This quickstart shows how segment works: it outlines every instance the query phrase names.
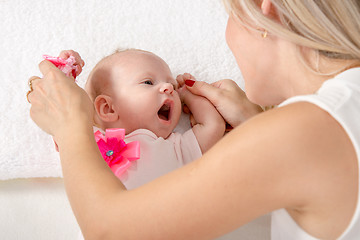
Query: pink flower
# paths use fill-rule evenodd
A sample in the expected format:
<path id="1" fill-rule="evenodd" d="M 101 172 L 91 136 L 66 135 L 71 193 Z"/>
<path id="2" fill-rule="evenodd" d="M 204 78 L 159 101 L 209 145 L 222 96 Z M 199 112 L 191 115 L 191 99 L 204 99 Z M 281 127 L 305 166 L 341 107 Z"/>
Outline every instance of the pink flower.
<path id="1" fill-rule="evenodd" d="M 76 76 L 76 65 L 74 65 L 76 61 L 74 56 L 70 56 L 68 59 L 64 59 L 59 57 L 54 57 L 47 55 L 43 55 L 43 58 L 51 62 L 58 68 L 65 73 L 67 77 L 73 76 L 75 80 Z"/>
<path id="2" fill-rule="evenodd" d="M 125 129 L 106 129 L 105 137 L 100 131 L 95 132 L 95 139 L 97 143 L 102 156 L 115 175 L 119 177 L 124 172 L 129 168 L 131 164 L 130 161 L 136 160 L 140 158 L 140 149 L 139 142 L 136 141 L 128 143 L 124 142 L 125 133 Z"/>
<path id="3" fill-rule="evenodd" d="M 111 168 L 114 164 L 120 163 L 123 158 L 121 154 L 122 150 L 124 150 L 125 149 L 127 145 L 126 144 L 122 139 L 118 140 L 117 138 L 107 138 L 107 139 L 106 143 L 103 139 L 100 139 L 97 143 L 100 151 L 104 159 Z"/>

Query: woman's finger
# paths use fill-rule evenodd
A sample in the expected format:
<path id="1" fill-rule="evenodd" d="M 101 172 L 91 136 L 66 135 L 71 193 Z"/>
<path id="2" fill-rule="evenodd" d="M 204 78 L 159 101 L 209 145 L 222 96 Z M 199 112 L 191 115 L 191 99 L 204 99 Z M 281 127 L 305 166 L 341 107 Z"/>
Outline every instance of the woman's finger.
<path id="1" fill-rule="evenodd" d="M 45 60 L 43 60 L 43 61 L 39 63 L 39 68 L 41 72 L 44 76 L 48 74 L 51 71 L 57 72 L 61 72 L 62 74 L 61 70 L 60 70 L 53 64 L 49 61 Z"/>
<path id="2" fill-rule="evenodd" d="M 35 76 L 33 76 L 29 78 L 28 82 L 29 90 L 32 91 L 34 90 L 37 83 L 40 78 L 41 77 Z"/>
<path id="3" fill-rule="evenodd" d="M 212 86 L 212 85 L 202 81 L 200 81 L 186 80 L 185 83 L 189 91 L 194 94 L 202 96 L 206 98 L 215 106 L 216 106 L 219 99 L 219 92 L 221 91 L 218 87 Z"/>
<path id="4" fill-rule="evenodd" d="M 38 81 L 37 80 L 41 79 L 37 76 L 33 76 L 29 78 L 28 83 L 29 89 L 26 94 L 26 98 L 29 103 L 31 103 L 31 99 L 32 97 L 31 98 L 32 93 L 34 90 L 35 88 L 36 90 L 36 85 Z"/>

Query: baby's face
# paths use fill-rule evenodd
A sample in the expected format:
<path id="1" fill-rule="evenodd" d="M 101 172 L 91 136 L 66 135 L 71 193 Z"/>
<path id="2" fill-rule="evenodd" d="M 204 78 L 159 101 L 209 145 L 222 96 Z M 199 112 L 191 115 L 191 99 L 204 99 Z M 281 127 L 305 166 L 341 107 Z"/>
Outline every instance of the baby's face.
<path id="1" fill-rule="evenodd" d="M 179 120 L 181 113 L 181 102 L 177 91 L 175 91 L 177 84 L 167 64 L 160 58 L 153 54 L 146 52 L 130 50 L 126 52 L 122 52 L 116 59 L 112 68 L 112 78 L 114 106 L 119 114 L 121 126 L 129 133 L 137 129 L 142 128 L 150 130 L 160 137 L 167 138 L 176 126 Z"/>

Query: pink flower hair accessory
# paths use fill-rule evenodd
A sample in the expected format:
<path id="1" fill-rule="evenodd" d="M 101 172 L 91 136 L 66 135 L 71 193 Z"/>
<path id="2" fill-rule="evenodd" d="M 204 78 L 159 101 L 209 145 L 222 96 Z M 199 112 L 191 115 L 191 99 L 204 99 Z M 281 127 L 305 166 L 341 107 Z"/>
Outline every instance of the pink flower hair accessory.
<path id="1" fill-rule="evenodd" d="M 135 141 L 127 143 L 124 142 L 125 133 L 125 129 L 116 128 L 111 129 L 106 129 L 105 136 L 99 131 L 95 131 L 95 139 L 103 158 L 108 165 L 116 176 L 119 177 L 130 167 L 132 161 L 134 161 L 140 158 L 140 145 L 138 141 Z"/>
<path id="2" fill-rule="evenodd" d="M 43 57 L 44 59 L 49 61 L 55 65 L 58 68 L 65 73 L 67 77 L 73 76 L 75 80 L 76 76 L 76 65 L 74 65 L 76 61 L 74 56 L 70 56 L 68 59 L 64 59 L 59 57 L 54 57 L 47 55 L 43 55 Z"/>

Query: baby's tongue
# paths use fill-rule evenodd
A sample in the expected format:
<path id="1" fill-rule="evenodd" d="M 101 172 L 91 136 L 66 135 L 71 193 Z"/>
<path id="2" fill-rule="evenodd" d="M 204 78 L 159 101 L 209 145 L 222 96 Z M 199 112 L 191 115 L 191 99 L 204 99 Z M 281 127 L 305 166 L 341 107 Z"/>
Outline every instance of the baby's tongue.
<path id="1" fill-rule="evenodd" d="M 163 120 L 167 120 L 167 119 L 163 114 L 162 116 L 160 113 L 159 118 Z"/>
<path id="2" fill-rule="evenodd" d="M 169 114 L 169 107 L 165 105 L 158 111 L 158 115 L 160 119 L 164 120 L 168 120 Z"/>
<path id="3" fill-rule="evenodd" d="M 168 116 L 167 118 L 168 115 L 168 112 L 167 111 L 163 111 L 161 109 L 158 113 L 159 118 L 163 120 L 168 120 Z"/>

